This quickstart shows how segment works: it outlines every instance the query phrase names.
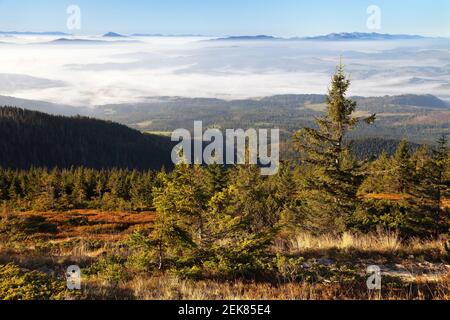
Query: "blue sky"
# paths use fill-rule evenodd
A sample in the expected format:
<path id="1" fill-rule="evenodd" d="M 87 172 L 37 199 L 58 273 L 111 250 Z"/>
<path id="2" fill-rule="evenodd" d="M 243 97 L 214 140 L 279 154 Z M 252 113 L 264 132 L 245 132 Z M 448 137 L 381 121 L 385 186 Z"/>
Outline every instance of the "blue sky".
<path id="1" fill-rule="evenodd" d="M 347 0 L 343 1 L 329 0 L 304 1 L 300 0 L 124 0 L 0 0 L 0 30 L 35 31 L 68 31 L 66 27 L 67 15 L 66 8 L 73 3 L 81 8 L 82 28 L 78 33 L 87 34 L 95 34 L 110 31 L 125 33 L 199 34 L 210 35 L 247 35 L 266 34 L 281 36 L 298 36 L 324 34 L 334 32 L 373 32 L 366 27 L 367 15 L 366 10 L 369 5 L 376 5 L 380 7 L 382 15 L 381 25 L 382 29 L 376 32 L 416 34 L 439 36 L 450 36 L 450 0 Z"/>

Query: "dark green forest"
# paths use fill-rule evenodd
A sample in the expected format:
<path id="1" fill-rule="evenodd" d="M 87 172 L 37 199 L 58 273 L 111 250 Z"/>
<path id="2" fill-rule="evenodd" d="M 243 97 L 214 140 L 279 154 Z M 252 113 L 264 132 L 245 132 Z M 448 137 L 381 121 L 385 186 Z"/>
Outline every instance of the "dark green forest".
<path id="1" fill-rule="evenodd" d="M 0 107 L 0 166 L 8 168 L 52 167 L 68 168 L 75 166 L 82 166 L 99 169 L 110 168 L 153 169 L 157 170 L 165 166 L 169 168 L 172 166 L 170 155 L 171 142 L 167 138 L 151 135 L 146 135 L 120 124 L 83 117 L 70 117 L 54 116 L 13 107 Z"/>

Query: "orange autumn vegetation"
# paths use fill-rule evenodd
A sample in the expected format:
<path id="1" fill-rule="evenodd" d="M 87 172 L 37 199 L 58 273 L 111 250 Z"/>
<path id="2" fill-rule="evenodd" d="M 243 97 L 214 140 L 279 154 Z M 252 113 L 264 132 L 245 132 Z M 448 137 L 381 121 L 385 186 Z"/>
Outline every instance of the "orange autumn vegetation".
<path id="1" fill-rule="evenodd" d="M 57 233 L 42 234 L 34 236 L 44 236 L 49 239 L 57 240 L 77 237 L 85 239 L 95 240 L 101 240 L 106 237 L 110 240 L 122 240 L 131 232 L 140 228 L 144 228 L 150 226 L 154 221 L 156 217 L 156 212 L 147 212 L 133 213 L 124 211 L 120 212 L 92 210 L 71 210 L 64 212 L 33 212 L 15 213 L 18 217 L 27 218 L 38 217 L 46 220 L 46 222 L 55 224 L 58 229 Z"/>

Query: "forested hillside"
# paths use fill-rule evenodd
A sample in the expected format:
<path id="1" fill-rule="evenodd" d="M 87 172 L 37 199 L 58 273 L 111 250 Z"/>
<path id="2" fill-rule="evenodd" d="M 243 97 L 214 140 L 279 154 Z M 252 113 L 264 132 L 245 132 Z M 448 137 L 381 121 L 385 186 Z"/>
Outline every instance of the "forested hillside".
<path id="1" fill-rule="evenodd" d="M 115 121 L 143 131 L 171 131 L 178 128 L 192 129 L 193 121 L 201 119 L 205 127 L 234 128 L 271 128 L 276 127 L 286 134 L 291 134 L 302 127 L 310 127 L 315 125 L 314 119 L 323 115 L 327 108 L 325 95 L 303 94 L 305 95 L 280 95 L 257 99 L 231 100 L 200 98 L 166 97 L 149 98 L 144 103 L 104 105 L 95 108 L 92 115 L 97 118 Z M 450 132 L 450 107 L 446 102 L 430 95 L 403 95 L 399 96 L 369 97 L 357 97 L 352 99 L 358 103 L 358 113 L 354 116 L 361 117 L 376 113 L 379 120 L 371 127 L 362 129 L 358 128 L 348 134 L 350 139 L 377 138 L 395 140 L 405 139 L 417 143 L 432 143 L 441 136 Z"/>
<path id="2" fill-rule="evenodd" d="M 390 156 L 394 155 L 402 141 L 398 140 L 375 138 L 368 138 L 364 139 L 359 139 L 351 140 L 349 144 L 353 154 L 360 160 L 367 160 L 374 159 L 385 153 Z M 410 142 L 409 145 L 410 150 L 414 151 L 418 149 L 420 145 Z"/>
<path id="3" fill-rule="evenodd" d="M 38 112 L 11 107 L 0 107 L 0 166 L 12 168 L 47 167 L 56 167 L 65 168 L 75 166 L 84 166 L 92 168 L 109 168 L 158 169 L 171 166 L 170 153 L 170 141 L 166 138 L 158 136 L 146 135 L 120 124 L 82 117 L 71 117 L 53 116 Z"/>

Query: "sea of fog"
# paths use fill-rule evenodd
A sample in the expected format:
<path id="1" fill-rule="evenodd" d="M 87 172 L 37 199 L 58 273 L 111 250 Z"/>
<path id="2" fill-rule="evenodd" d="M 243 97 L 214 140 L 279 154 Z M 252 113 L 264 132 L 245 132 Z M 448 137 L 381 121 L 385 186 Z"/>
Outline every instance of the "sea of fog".
<path id="1" fill-rule="evenodd" d="M 106 104 L 144 101 L 149 97 L 162 96 L 215 97 L 225 99 L 252 98 L 279 94 L 326 93 L 330 78 L 341 57 L 352 80 L 351 94 L 361 96 L 379 96 L 399 94 L 433 94 L 444 99 L 450 100 L 450 39 L 405 40 L 401 41 L 341 42 L 297 41 L 216 41 L 210 38 L 192 37 L 154 37 L 122 38 L 80 37 L 73 41 L 54 41 L 61 37 L 39 36 L 0 36 L 0 95 L 80 106 L 92 106 Z"/>

